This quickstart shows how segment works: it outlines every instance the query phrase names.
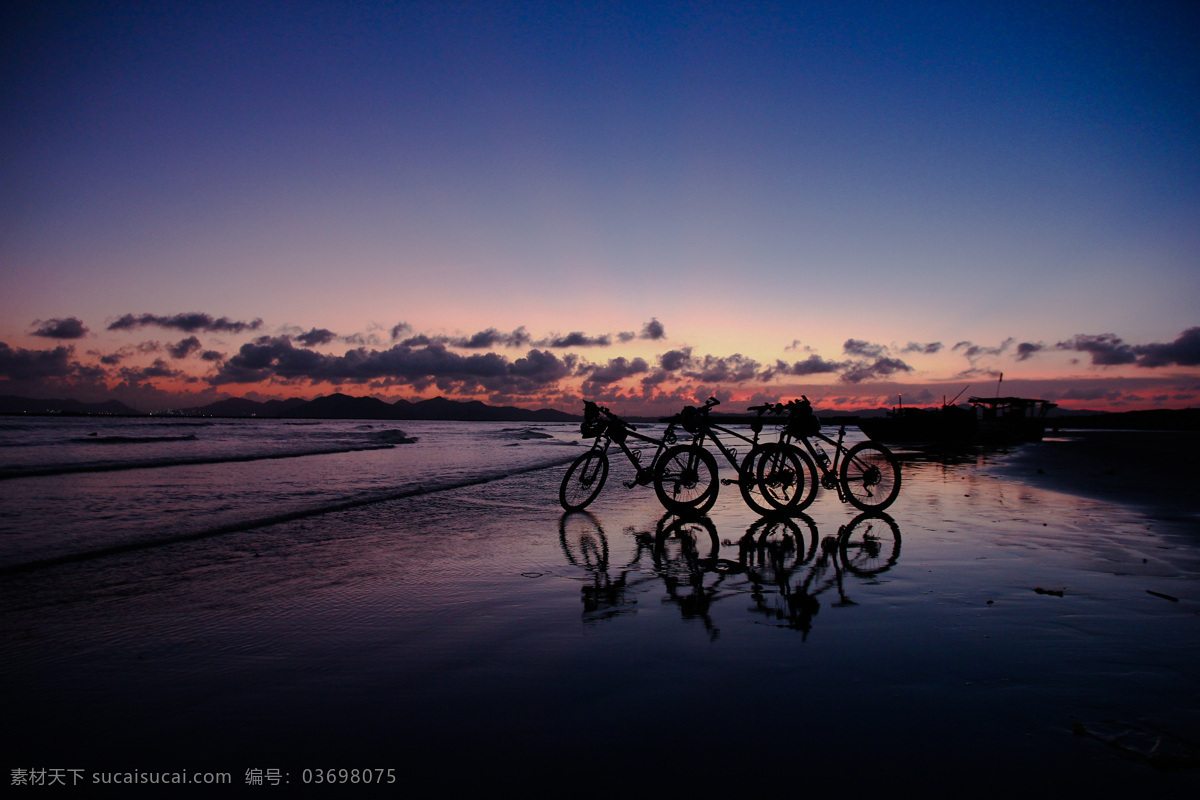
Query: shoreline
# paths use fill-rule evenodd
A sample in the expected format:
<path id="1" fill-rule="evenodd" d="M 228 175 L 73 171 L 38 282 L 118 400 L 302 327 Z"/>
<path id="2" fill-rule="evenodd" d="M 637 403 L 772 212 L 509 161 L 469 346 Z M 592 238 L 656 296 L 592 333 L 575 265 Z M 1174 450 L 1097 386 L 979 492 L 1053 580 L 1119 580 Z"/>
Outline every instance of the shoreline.
<path id="1" fill-rule="evenodd" d="M 999 474 L 1043 489 L 1135 507 L 1154 518 L 1193 522 L 1200 521 L 1200 502 L 1194 497 L 1194 479 L 1197 473 L 1193 448 L 1200 444 L 1200 433 L 1193 431 L 1129 431 L 1066 429 L 1039 442 L 1019 446 L 993 467 Z"/>

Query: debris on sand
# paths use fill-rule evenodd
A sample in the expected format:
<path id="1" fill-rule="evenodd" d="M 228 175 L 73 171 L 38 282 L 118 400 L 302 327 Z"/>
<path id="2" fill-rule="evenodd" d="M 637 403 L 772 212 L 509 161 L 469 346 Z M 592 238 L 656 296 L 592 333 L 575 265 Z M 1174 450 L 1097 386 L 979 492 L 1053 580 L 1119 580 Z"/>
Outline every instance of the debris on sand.
<path id="1" fill-rule="evenodd" d="M 1142 760 L 1159 769 L 1183 768 L 1200 766 L 1200 756 L 1195 745 L 1166 733 L 1136 724 L 1106 720 L 1101 722 L 1091 723 L 1073 722 L 1072 730 L 1075 735 L 1093 738 L 1126 754 Z"/>

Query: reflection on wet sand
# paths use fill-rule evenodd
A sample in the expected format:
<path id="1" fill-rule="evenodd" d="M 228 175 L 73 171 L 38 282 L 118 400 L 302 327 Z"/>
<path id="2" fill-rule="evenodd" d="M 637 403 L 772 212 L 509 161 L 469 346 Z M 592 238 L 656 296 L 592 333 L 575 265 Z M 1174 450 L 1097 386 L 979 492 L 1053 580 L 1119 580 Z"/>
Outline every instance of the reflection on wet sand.
<path id="1" fill-rule="evenodd" d="M 722 539 L 710 517 L 678 517 L 667 513 L 657 521 L 654 531 L 627 529 L 636 547 L 632 558 L 619 565 L 611 564 L 608 538 L 599 519 L 587 512 L 564 513 L 559 522 L 560 543 L 567 562 L 586 573 L 590 581 L 581 588 L 584 621 L 594 623 L 636 611 L 637 596 L 660 584 L 667 591 L 662 602 L 677 607 L 683 620 L 699 620 L 714 642 L 721 633 L 713 615 L 714 604 L 731 597 L 749 597 L 751 612 L 762 614 L 775 625 L 801 631 L 805 640 L 821 604 L 818 595 L 836 588 L 835 608 L 857 605 L 848 597 L 846 575 L 866 586 L 897 563 L 901 546 L 901 533 L 894 519 L 883 513 L 864 513 L 822 538 L 814 519 L 803 514 L 790 517 L 763 517 L 753 522 L 737 539 L 725 542 L 737 557 L 722 555 Z"/>

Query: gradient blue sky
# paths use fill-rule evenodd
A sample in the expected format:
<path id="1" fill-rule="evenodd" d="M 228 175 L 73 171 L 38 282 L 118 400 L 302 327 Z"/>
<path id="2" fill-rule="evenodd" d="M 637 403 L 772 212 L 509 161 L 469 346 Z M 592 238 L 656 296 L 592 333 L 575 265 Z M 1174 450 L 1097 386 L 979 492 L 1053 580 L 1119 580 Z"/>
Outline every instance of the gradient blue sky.
<path id="1" fill-rule="evenodd" d="M 805 393 L 848 408 L 954 393 L 968 381 L 991 390 L 1000 371 L 1009 390 L 1088 407 L 1194 406 L 1200 393 L 1200 12 L 1195 3 L 71 3 L 8 3 L 3 17 L 0 202 L 0 393 L 119 398 L 145 409 L 205 402 L 229 394 L 261 397 L 343 392 L 391 397 L 442 394 L 575 409 L 581 395 L 663 409 L 711 391 L 734 400 Z"/>

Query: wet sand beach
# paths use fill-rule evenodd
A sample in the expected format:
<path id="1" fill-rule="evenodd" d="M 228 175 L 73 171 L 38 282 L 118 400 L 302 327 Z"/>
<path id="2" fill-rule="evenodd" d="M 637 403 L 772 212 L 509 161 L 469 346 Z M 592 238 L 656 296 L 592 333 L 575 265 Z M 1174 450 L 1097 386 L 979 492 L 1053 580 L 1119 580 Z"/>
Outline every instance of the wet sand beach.
<path id="1" fill-rule="evenodd" d="M 1065 491 L 1064 471 L 1092 457 L 1051 441 L 1025 451 L 906 462 L 902 493 L 886 519 L 855 524 L 879 545 L 875 560 L 851 563 L 838 552 L 836 536 L 858 515 L 824 490 L 803 519 L 771 525 L 746 509 L 734 487 L 725 487 L 707 522 L 672 528 L 649 488 L 620 486 L 630 476 L 615 463 L 608 485 L 586 514 L 564 515 L 555 502 L 561 467 L 211 538 L 9 574 L 2 584 L 0 670 L 11 734 L 8 767 L 102 771 L 151 769 L 228 771 L 239 788 L 251 770 L 274 770 L 290 790 L 330 794 L 311 770 L 392 769 L 397 784 L 382 789 L 521 791 L 525 796 L 642 796 L 679 791 L 915 793 L 928 797 L 1190 796 L 1200 784 L 1195 748 L 1200 739 L 1200 540 L 1186 501 L 1148 505 L 1145 491 L 1099 499 Z M 777 541 L 803 541 L 779 562 L 763 554 Z M 700 533 L 698 553 L 659 531 Z M 348 794 L 375 793 L 360 781 Z"/>

